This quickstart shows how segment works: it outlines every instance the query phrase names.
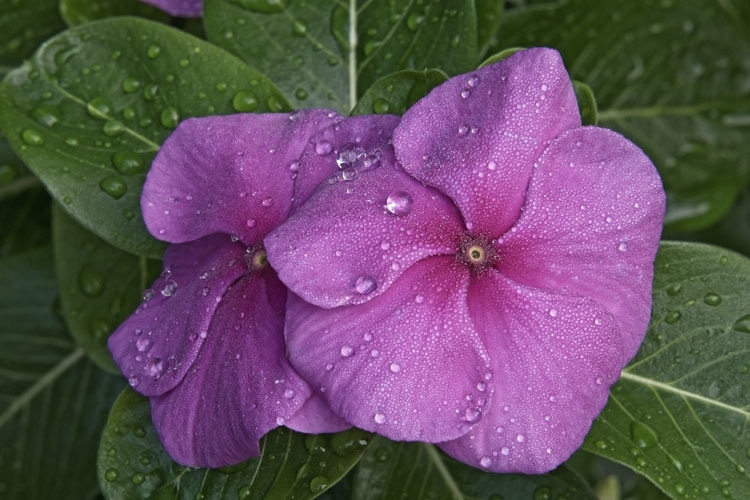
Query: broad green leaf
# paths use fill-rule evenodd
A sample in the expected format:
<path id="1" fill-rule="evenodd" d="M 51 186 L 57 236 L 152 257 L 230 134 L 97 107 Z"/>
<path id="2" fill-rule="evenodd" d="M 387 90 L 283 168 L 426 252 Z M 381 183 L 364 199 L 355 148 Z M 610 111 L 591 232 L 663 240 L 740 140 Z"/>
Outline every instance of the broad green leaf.
<path id="1" fill-rule="evenodd" d="M 94 497 L 97 487 L 94 465 L 100 433 L 112 401 L 124 384 L 119 378 L 104 374 L 85 358 L 83 351 L 72 341 L 54 311 L 57 295 L 51 250 L 45 248 L 20 254 L 0 261 L 0 392 L 0 498 L 7 500 L 86 500 Z"/>
<path id="2" fill-rule="evenodd" d="M 431 69 L 422 71 L 405 70 L 383 77 L 372 85 L 359 100 L 352 111 L 352 115 L 375 114 L 391 114 L 402 115 L 408 108 L 425 95 L 434 87 L 447 80 L 448 76 L 440 70 Z"/>
<path id="3" fill-rule="evenodd" d="M 660 170 L 668 194 L 667 225 L 690 231 L 709 226 L 725 215 L 739 191 L 750 180 L 750 79 L 750 1 L 665 0 L 661 1 L 631 0 L 604 2 L 597 0 L 570 0 L 553 4 L 517 9 L 504 15 L 500 31 L 500 47 L 515 45 L 555 47 L 561 51 L 572 77 L 590 85 L 598 100 L 600 125 L 618 130 L 643 148 Z"/>
<path id="4" fill-rule="evenodd" d="M 160 257 L 164 245 L 148 233 L 141 217 L 139 201 L 146 170 L 162 142 L 182 118 L 212 114 L 227 114 L 236 110 L 279 111 L 286 108 L 285 100 L 265 77 L 221 49 L 184 33 L 155 22 L 134 18 L 115 18 L 94 22 L 68 30 L 46 43 L 28 63 L 8 75 L 0 87 L 0 125 L 17 153 L 46 186 L 54 198 L 82 225 L 115 246 L 138 255 Z"/>
<path id="5" fill-rule="evenodd" d="M 750 185 L 744 192 L 725 218 L 717 224 L 706 230 L 695 233 L 669 234 L 669 239 L 687 239 L 701 241 L 732 249 L 750 257 Z"/>
<path id="6" fill-rule="evenodd" d="M 148 18 L 162 22 L 169 22 L 170 18 L 167 14 L 139 0 L 60 0 L 60 12 L 67 25 L 73 26 L 109 17 L 131 15 Z"/>
<path id="7" fill-rule="evenodd" d="M 745 498 L 750 489 L 750 332 L 750 260 L 733 252 L 702 244 L 666 242 L 662 244 L 655 265 L 654 299 L 651 325 L 639 353 L 623 372 L 620 380 L 613 388 L 608 405 L 596 421 L 584 445 L 585 449 L 622 463 L 645 475 L 674 498 Z"/>
<path id="8" fill-rule="evenodd" d="M 65 28 L 58 9 L 59 0 L 1 0 L 0 5 L 0 78 L 22 62 L 28 56 L 46 39 Z"/>
<path id="9" fill-rule="evenodd" d="M 319 107 L 331 108 L 346 113 L 353 109 L 359 96 L 379 78 L 401 70 L 439 67 L 450 75 L 472 70 L 478 61 L 477 42 L 477 21 L 473 0 L 426 0 L 418 2 L 397 2 L 386 0 L 354 0 L 333 2 L 329 0 L 206 0 L 204 19 L 209 40 L 227 49 L 266 74 L 279 86 L 293 105 L 298 108 Z"/>
<path id="10" fill-rule="evenodd" d="M 505 0 L 476 0 L 477 21 L 478 35 L 478 54 L 480 58 L 484 56 L 492 43 L 496 41 L 497 34 L 503 14 Z"/>
<path id="11" fill-rule="evenodd" d="M 142 293 L 158 275 L 161 270 L 161 262 L 154 260 L 135 256 L 114 247 L 84 228 L 62 210 L 59 205 L 55 205 L 53 212 L 53 229 L 54 255 L 61 297 L 62 311 L 69 329 L 78 345 L 102 368 L 115 373 L 119 373 L 112 359 L 106 344 L 110 333 L 133 312 L 142 299 Z"/>
<path id="12" fill-rule="evenodd" d="M 566 498 L 580 500 L 595 498 L 580 478 L 564 466 L 546 475 L 492 474 L 462 464 L 446 456 L 433 445 L 424 443 L 393 442 L 379 437 L 376 438 L 356 469 L 354 478 L 352 500 L 381 500 L 404 499 L 436 500 L 537 499 Z"/>
<path id="13" fill-rule="evenodd" d="M 163 450 L 151 422 L 149 400 L 128 388 L 117 398 L 102 436 L 98 461 L 98 470 L 101 488 L 106 498 L 114 500 L 123 498 L 132 499 L 148 498 L 234 500 L 305 500 L 317 497 L 342 478 L 357 463 L 372 437 L 368 433 L 355 429 L 332 435 L 309 435 L 299 434 L 282 427 L 271 432 L 260 441 L 261 456 L 231 467 L 220 469 L 199 469 L 183 467 L 173 462 Z"/>

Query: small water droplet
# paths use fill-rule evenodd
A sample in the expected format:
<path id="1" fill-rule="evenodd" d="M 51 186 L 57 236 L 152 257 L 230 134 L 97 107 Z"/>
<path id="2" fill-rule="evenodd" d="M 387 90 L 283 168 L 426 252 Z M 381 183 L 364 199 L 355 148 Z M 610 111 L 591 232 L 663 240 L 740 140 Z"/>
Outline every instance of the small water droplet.
<path id="1" fill-rule="evenodd" d="M 354 287 L 357 293 L 361 295 L 366 295 L 372 293 L 377 288 L 377 284 L 375 280 L 368 276 L 359 276 L 355 282 L 355 286 Z"/>
<path id="2" fill-rule="evenodd" d="M 40 146 L 44 144 L 44 139 L 40 133 L 33 129 L 26 129 L 22 132 L 21 137 L 25 143 L 34 146 Z"/>
<path id="3" fill-rule="evenodd" d="M 127 191 L 127 185 L 124 180 L 118 177 L 114 176 L 108 176 L 101 180 L 99 184 L 100 188 L 107 194 L 113 198 L 118 199 L 125 195 Z"/>
<path id="4" fill-rule="evenodd" d="M 155 378 L 159 378 L 163 371 L 164 367 L 164 362 L 160 358 L 156 357 L 149 361 L 146 367 L 147 372 L 151 377 Z"/>
<path id="5" fill-rule="evenodd" d="M 172 107 L 167 107 L 162 110 L 160 117 L 161 125 L 168 129 L 174 129 L 178 124 L 180 119 L 178 111 Z"/>
<path id="6" fill-rule="evenodd" d="M 505 456 L 507 456 L 510 454 L 510 450 L 509 448 L 504 446 L 504 447 L 501 448 L 501 454 Z"/>
<path id="7" fill-rule="evenodd" d="M 630 432 L 633 442 L 640 448 L 647 449 L 653 446 L 657 441 L 657 437 L 653 430 L 643 423 L 638 421 L 633 421 L 630 426 Z"/>
<path id="8" fill-rule="evenodd" d="M 147 55 L 149 59 L 154 59 L 158 57 L 161 53 L 161 47 L 157 45 L 153 44 L 148 47 L 147 51 Z"/>
<path id="9" fill-rule="evenodd" d="M 331 153 L 333 149 L 332 143 L 326 140 L 321 140 L 316 144 L 315 149 L 316 153 L 320 156 L 325 156 Z"/>
<path id="10" fill-rule="evenodd" d="M 492 458 L 488 456 L 485 456 L 481 458 L 480 462 L 481 466 L 485 468 L 489 468 L 491 466 L 492 462 Z"/>
<path id="11" fill-rule="evenodd" d="M 384 414 L 380 413 L 376 413 L 374 416 L 374 420 L 377 424 L 381 424 L 385 423 L 386 419 L 386 417 Z"/>
<path id="12" fill-rule="evenodd" d="M 679 311 L 673 310 L 675 311 L 670 311 L 666 314 L 665 318 L 665 322 L 669 324 L 673 324 L 677 322 L 681 317 L 682 316 L 680 311 Z"/>
<path id="13" fill-rule="evenodd" d="M 347 346 L 343 346 L 340 350 L 341 355 L 344 357 L 349 357 L 353 355 L 354 351 L 353 347 Z"/>
<path id="14" fill-rule="evenodd" d="M 328 488 L 329 484 L 328 480 L 323 476 L 315 476 L 310 482 L 309 488 L 312 493 L 319 493 L 323 491 Z"/>
<path id="15" fill-rule="evenodd" d="M 374 113 L 379 114 L 387 114 L 390 110 L 390 103 L 386 100 L 382 98 L 378 98 L 373 101 L 373 109 Z"/>
<path id="16" fill-rule="evenodd" d="M 624 252 L 628 250 L 628 243 L 624 241 L 621 241 L 618 245 L 617 249 L 621 252 Z"/>
<path id="17" fill-rule="evenodd" d="M 106 471 L 104 475 L 106 481 L 111 482 L 113 482 L 117 480 L 119 476 L 119 472 L 117 469 L 111 468 Z"/>
<path id="18" fill-rule="evenodd" d="M 525 435 L 521 434 L 518 434 L 516 437 L 516 441 L 520 443 L 524 442 L 526 438 L 525 439 Z"/>
<path id="19" fill-rule="evenodd" d="M 711 306 L 717 306 L 721 304 L 722 300 L 721 296 L 715 293 L 710 292 L 712 293 L 707 293 L 704 297 L 704 303 Z"/>
<path id="20" fill-rule="evenodd" d="M 391 363 L 390 367 L 390 371 L 394 373 L 397 373 L 401 371 L 401 366 L 397 363 Z"/>

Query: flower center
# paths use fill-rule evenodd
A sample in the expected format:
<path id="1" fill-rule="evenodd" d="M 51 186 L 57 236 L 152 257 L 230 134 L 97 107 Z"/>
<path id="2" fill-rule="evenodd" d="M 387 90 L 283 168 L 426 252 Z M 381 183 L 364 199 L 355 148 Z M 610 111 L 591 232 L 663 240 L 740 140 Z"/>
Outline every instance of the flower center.
<path id="1" fill-rule="evenodd" d="M 245 260 L 248 268 L 251 271 L 260 271 L 268 267 L 268 263 L 266 251 L 261 247 L 259 248 L 248 248 L 245 256 Z"/>
<path id="2" fill-rule="evenodd" d="M 467 265 L 473 272 L 479 272 L 492 265 L 497 258 L 496 251 L 489 240 L 481 236 L 469 235 L 465 235 L 462 239 L 457 254 L 457 259 Z"/>
<path id="3" fill-rule="evenodd" d="M 466 251 L 466 255 L 468 259 L 471 263 L 478 264 L 484 263 L 486 259 L 486 254 L 485 249 L 478 245 L 471 245 Z"/>

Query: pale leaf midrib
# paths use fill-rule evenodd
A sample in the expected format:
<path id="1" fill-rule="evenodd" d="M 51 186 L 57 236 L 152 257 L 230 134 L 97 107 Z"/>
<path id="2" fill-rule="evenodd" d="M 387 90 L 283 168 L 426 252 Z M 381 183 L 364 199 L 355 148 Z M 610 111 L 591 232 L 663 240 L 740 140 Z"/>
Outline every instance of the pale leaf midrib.
<path id="1" fill-rule="evenodd" d="M 621 379 L 628 380 L 653 389 L 657 389 L 675 394 L 685 398 L 697 401 L 710 406 L 714 406 L 722 409 L 728 411 L 742 415 L 746 418 L 750 418 L 750 412 L 741 407 L 734 406 L 706 397 L 702 395 L 679 388 L 656 380 L 634 374 L 624 370 L 621 374 Z"/>

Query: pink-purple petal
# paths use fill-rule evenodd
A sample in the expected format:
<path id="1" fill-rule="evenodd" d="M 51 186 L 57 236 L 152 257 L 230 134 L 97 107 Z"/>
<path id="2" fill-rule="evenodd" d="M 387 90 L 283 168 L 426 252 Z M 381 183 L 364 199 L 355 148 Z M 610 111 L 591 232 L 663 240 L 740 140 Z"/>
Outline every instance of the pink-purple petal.
<path id="1" fill-rule="evenodd" d="M 229 288 L 214 316 L 203 347 L 193 365 L 180 384 L 169 392 L 151 400 L 153 421 L 165 448 L 172 458 L 183 465 L 203 467 L 216 467 L 234 464 L 259 454 L 258 441 L 268 431 L 287 422 L 304 404 L 311 393 L 309 386 L 300 378 L 286 360 L 283 336 L 284 313 L 286 290 L 270 270 L 260 275 L 247 275 Z"/>
<path id="2" fill-rule="evenodd" d="M 603 128 L 586 127 L 567 132 L 553 142 L 538 161 L 530 184 L 524 212 L 516 225 L 499 240 L 500 270 L 515 280 L 535 287 L 554 290 L 566 290 L 593 298 L 608 309 L 617 321 L 622 336 L 626 358 L 631 358 L 636 352 L 645 334 L 650 315 L 653 264 L 660 237 L 665 207 L 665 196 L 657 170 L 641 150 L 619 134 Z"/>
<path id="3" fill-rule="evenodd" d="M 472 281 L 468 298 L 470 314 L 490 354 L 495 392 L 485 417 L 467 435 L 441 446 L 448 454 L 470 465 L 498 472 L 543 473 L 556 467 L 580 446 L 593 420 L 606 404 L 609 386 L 616 381 L 624 364 L 621 341 L 616 322 L 602 306 L 588 298 L 567 294 L 548 292 L 516 283 L 493 270 Z"/>
<path id="4" fill-rule="evenodd" d="M 361 116 L 344 119 L 321 130 L 311 137 L 300 158 L 295 181 L 294 208 L 300 207 L 324 181 L 331 182 L 348 179 L 361 172 L 376 168 L 383 163 L 393 164 L 394 160 L 393 148 L 391 144 L 393 130 L 399 121 L 398 117 L 390 115 Z"/>
<path id="5" fill-rule="evenodd" d="M 147 396 L 160 395 L 176 386 L 183 378 L 193 363 L 204 341 L 212 317 L 228 286 L 243 275 L 247 269 L 243 260 L 244 246 L 231 242 L 227 235 L 212 235 L 193 242 L 169 246 L 164 256 L 164 273 L 144 294 L 145 300 L 128 319 L 124 321 L 110 337 L 108 344 L 115 361 L 134 389 Z"/>
<path id="6" fill-rule="evenodd" d="M 202 16 L 203 10 L 203 0 L 141 0 L 142 2 L 150 4 L 173 16 L 189 18 Z"/>
<path id="7" fill-rule="evenodd" d="M 335 113 L 325 110 L 311 110 L 285 114 L 244 114 L 193 118 L 183 121 L 164 143 L 149 172 L 144 186 L 141 202 L 144 219 L 150 232 L 158 238 L 173 243 L 190 241 L 212 233 L 234 234 L 247 245 L 259 243 L 261 238 L 285 219 L 291 209 L 294 192 L 294 173 L 290 166 L 297 161 L 313 134 L 340 119 Z"/>
<path id="8" fill-rule="evenodd" d="M 348 180 L 341 179 L 332 184 L 325 184 L 293 215 L 264 240 L 269 260 L 281 279 L 293 292 L 312 304 L 327 308 L 348 304 L 363 303 L 385 292 L 392 283 L 414 263 L 425 257 L 454 252 L 462 231 L 461 219 L 450 201 L 433 189 L 424 186 L 396 167 L 392 161 L 386 161 L 378 168 L 361 170 Z"/>
<path id="9" fill-rule="evenodd" d="M 290 419 L 286 421 L 285 426 L 296 431 L 309 434 L 314 434 L 340 432 L 351 427 L 347 422 L 333 412 L 323 398 L 314 392 L 302 406 Z"/>
<path id="10" fill-rule="evenodd" d="M 516 220 L 520 213 L 533 163 L 551 140 L 564 131 L 581 125 L 574 90 L 559 53 L 553 49 L 537 48 L 517 52 L 503 61 L 451 79 L 434 89 L 405 113 L 394 134 L 394 144 L 397 156 L 405 170 L 421 181 L 440 190 L 453 200 L 463 214 L 467 227 L 488 237 L 495 237 L 505 232 Z"/>
<path id="11" fill-rule="evenodd" d="M 437 442 L 453 439 L 465 433 L 480 420 L 492 394 L 492 387 L 487 368 L 488 358 L 469 317 L 466 300 L 470 274 L 451 257 L 431 257 L 413 265 L 383 294 L 365 304 L 321 310 L 290 294 L 286 324 L 287 346 L 291 362 L 298 371 L 327 401 L 334 412 L 355 426 L 395 439 Z"/>

